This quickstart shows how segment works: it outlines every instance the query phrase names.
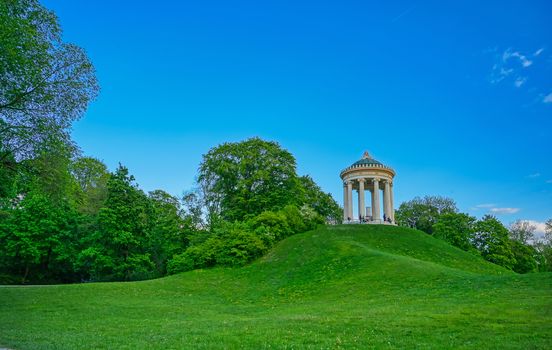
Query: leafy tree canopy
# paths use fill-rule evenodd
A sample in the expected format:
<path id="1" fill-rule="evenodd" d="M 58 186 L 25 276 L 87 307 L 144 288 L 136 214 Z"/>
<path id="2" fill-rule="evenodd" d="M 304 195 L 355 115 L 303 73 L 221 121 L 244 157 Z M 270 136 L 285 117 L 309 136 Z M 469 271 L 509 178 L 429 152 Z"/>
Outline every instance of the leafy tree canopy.
<path id="1" fill-rule="evenodd" d="M 324 193 L 321 189 L 310 176 L 306 175 L 299 178 L 300 184 L 303 191 L 303 204 L 307 205 L 324 218 L 329 221 L 337 222 L 341 221 L 342 215 L 342 210 L 337 203 L 329 193 Z"/>
<path id="2" fill-rule="evenodd" d="M 81 157 L 74 160 L 70 166 L 70 171 L 73 176 L 76 186 L 77 198 L 79 211 L 83 213 L 93 215 L 98 213 L 104 202 L 107 196 L 107 185 L 110 175 L 105 164 L 97 159 L 90 157 Z"/>
<path id="3" fill-rule="evenodd" d="M 401 225 L 415 228 L 423 231 L 429 234 L 433 234 L 433 226 L 441 215 L 447 213 L 454 213 L 458 212 L 455 201 L 449 198 L 438 196 L 427 196 L 423 198 L 417 197 L 409 201 L 402 203 L 395 214 L 396 221 Z"/>
<path id="4" fill-rule="evenodd" d="M 258 138 L 252 138 L 241 142 L 231 143 L 225 143 L 210 150 L 204 157 L 199 169 L 198 179 L 210 217 L 219 216 L 226 220 L 242 220 L 249 216 L 254 216 L 264 211 L 281 209 L 288 204 L 297 203 L 300 199 L 300 187 L 297 175 L 295 158 L 287 151 L 283 149 L 275 142 L 265 141 Z"/>
<path id="5" fill-rule="evenodd" d="M 511 242 L 509 239 L 509 232 L 499 220 L 493 216 L 487 215 L 475 224 L 474 244 L 486 260 L 507 268 L 512 269 L 516 261 L 512 251 Z"/>
<path id="6" fill-rule="evenodd" d="M 3 0 L 0 4 L 0 110 L 0 150 L 13 152 L 16 159 L 29 158 L 35 154 L 37 147 L 53 140 L 71 143 L 67 130 L 73 121 L 81 117 L 90 101 L 96 97 L 99 89 L 94 68 L 82 48 L 69 43 L 64 43 L 61 38 L 61 29 L 54 13 L 41 6 L 37 0 Z M 8 155 L 0 154 L 3 160 Z"/>
<path id="7" fill-rule="evenodd" d="M 534 234 L 536 229 L 536 226 L 527 221 L 523 220 L 518 220 L 511 224 L 509 229 L 510 237 L 513 240 L 519 242 L 523 244 L 528 244 L 528 242 L 534 238 Z"/>
<path id="8" fill-rule="evenodd" d="M 442 239 L 457 247 L 466 251 L 473 249 L 472 243 L 474 231 L 475 218 L 463 213 L 458 213 L 450 212 L 441 215 L 436 224 L 433 225 L 433 235 L 438 238 Z"/>

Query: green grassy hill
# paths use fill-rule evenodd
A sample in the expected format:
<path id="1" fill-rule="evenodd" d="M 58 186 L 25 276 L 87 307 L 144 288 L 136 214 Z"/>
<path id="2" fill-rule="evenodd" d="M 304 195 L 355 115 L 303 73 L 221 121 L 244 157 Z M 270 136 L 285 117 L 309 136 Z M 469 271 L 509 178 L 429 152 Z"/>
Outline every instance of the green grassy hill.
<path id="1" fill-rule="evenodd" d="M 127 283 L 102 283 L 54 286 L 0 287 L 0 345 L 16 349 L 102 349 L 125 348 L 131 349 L 234 348 L 404 348 L 441 349 L 446 348 L 543 349 L 552 348 L 552 273 L 517 275 L 415 230 L 379 225 L 346 225 L 328 227 L 291 237 L 283 241 L 261 260 L 243 268 L 199 270 L 156 280 Z"/>

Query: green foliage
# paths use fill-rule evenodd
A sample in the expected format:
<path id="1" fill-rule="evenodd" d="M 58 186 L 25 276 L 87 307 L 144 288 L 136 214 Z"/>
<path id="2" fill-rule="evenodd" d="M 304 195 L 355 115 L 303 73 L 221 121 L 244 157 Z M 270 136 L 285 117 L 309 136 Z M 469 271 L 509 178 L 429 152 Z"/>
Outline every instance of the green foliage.
<path id="1" fill-rule="evenodd" d="M 438 220 L 441 215 L 448 213 L 454 213 L 458 212 L 455 202 L 449 198 L 437 196 L 427 196 L 422 198 L 417 197 L 410 201 L 403 202 L 395 214 L 395 219 L 399 225 L 418 229 L 429 234 L 433 234 L 433 226 Z"/>
<path id="2" fill-rule="evenodd" d="M 537 252 L 535 259 L 538 265 L 538 272 L 552 272 L 552 245 L 548 243 L 543 242 L 539 242 L 535 244 L 535 249 Z"/>
<path id="3" fill-rule="evenodd" d="M 3 248 L 0 260 L 0 266 L 2 271 L 21 277 L 21 283 L 33 282 L 69 281 L 74 277 L 72 273 L 72 260 L 75 254 L 76 228 L 76 215 L 67 204 L 53 202 L 43 194 L 31 192 L 13 207 L 6 209 L 9 213 L 8 217 L 0 222 L 0 244 Z"/>
<path id="4" fill-rule="evenodd" d="M 53 201 L 58 202 L 68 201 L 70 205 L 74 205 L 76 190 L 76 183 L 69 170 L 71 162 L 71 157 L 75 151 L 72 146 L 60 142 L 58 143 L 45 145 L 34 158 L 25 160 L 20 163 L 22 170 L 19 175 L 18 191 L 20 194 L 32 191 L 38 191 L 48 197 Z"/>
<path id="5" fill-rule="evenodd" d="M 157 275 L 161 276 L 166 274 L 166 263 L 169 258 L 176 254 L 182 253 L 188 245 L 189 235 L 194 229 L 190 226 L 190 222 L 186 221 L 181 215 L 180 203 L 178 199 L 161 190 L 156 190 L 149 193 L 149 198 L 151 205 L 149 217 L 150 217 L 149 248 L 156 267 Z"/>
<path id="6" fill-rule="evenodd" d="M 294 157 L 276 143 L 262 140 L 258 138 L 252 138 L 241 142 L 233 143 L 225 143 L 210 150 L 204 157 L 199 169 L 198 181 L 208 210 L 209 218 L 219 216 L 228 221 L 241 220 L 255 216 L 267 210 L 278 210 L 289 204 L 296 204 L 299 198 L 300 188 L 296 173 L 296 163 Z"/>
<path id="7" fill-rule="evenodd" d="M 108 192 L 104 207 L 99 211 L 99 236 L 96 242 L 98 251 L 109 259 L 99 258 L 95 263 L 100 264 L 104 261 L 109 261 L 110 272 L 103 279 L 125 280 L 142 279 L 151 277 L 154 264 L 147 249 L 148 238 L 148 217 L 149 203 L 145 194 L 135 185 L 133 176 L 129 174 L 128 169 L 120 165 L 118 169 L 111 176 L 107 183 Z M 108 270 L 108 266 L 96 266 L 95 271 Z"/>
<path id="8" fill-rule="evenodd" d="M 342 209 L 329 193 L 324 193 L 321 188 L 317 185 L 311 177 L 307 175 L 307 176 L 298 177 L 303 191 L 303 196 L 302 203 L 308 206 L 328 221 L 336 223 L 342 221 Z"/>
<path id="9" fill-rule="evenodd" d="M 293 234 L 293 230 L 289 225 L 288 218 L 282 210 L 278 212 L 266 211 L 251 219 L 250 219 L 248 223 L 251 229 L 259 235 L 267 244 L 271 245 L 275 242 L 287 237 Z"/>
<path id="10" fill-rule="evenodd" d="M 510 238 L 515 241 L 519 242 L 523 244 L 528 244 L 528 242 L 534 238 L 534 234 L 536 229 L 536 226 L 527 221 L 523 220 L 518 220 L 511 224 L 509 230 Z"/>
<path id="11" fill-rule="evenodd" d="M 537 271 L 538 265 L 537 266 L 538 252 L 533 247 L 522 243 L 518 241 L 511 241 L 510 243 L 515 262 L 513 266 L 512 265 L 512 270 L 518 273 L 524 273 L 533 272 Z"/>
<path id="12" fill-rule="evenodd" d="M 534 246 L 537 252 L 536 261 L 538 266 L 538 270 L 542 272 L 544 271 L 548 271 L 552 272 L 552 219 L 549 219 L 545 224 L 545 238 L 534 243 Z"/>
<path id="13" fill-rule="evenodd" d="M 71 163 L 70 167 L 70 171 L 76 183 L 76 190 L 77 204 L 79 212 L 88 215 L 97 215 L 107 196 L 107 183 L 110 176 L 108 171 L 106 165 L 97 159 L 90 157 L 80 157 Z"/>
<path id="14" fill-rule="evenodd" d="M 292 205 L 288 205 L 278 212 L 266 211 L 250 219 L 246 222 L 234 222 L 220 221 L 217 227 L 214 227 L 209 237 L 195 245 L 188 248 L 184 253 L 176 255 L 169 261 L 168 272 L 173 273 L 187 271 L 193 269 L 217 266 L 241 266 L 262 256 L 275 243 L 294 234 L 314 229 L 319 225 L 324 223 L 324 219 L 312 209 L 305 206 L 300 209 Z"/>
<path id="15" fill-rule="evenodd" d="M 7 151 L 3 150 L 0 141 L 0 200 L 3 198 L 13 198 L 15 195 L 15 183 L 18 172 L 18 165 L 14 157 L 12 152 Z M 1 127 L 1 120 L 0 122 L 0 129 Z"/>
<path id="16" fill-rule="evenodd" d="M 476 221 L 475 218 L 463 213 L 449 212 L 451 213 L 445 213 L 439 216 L 438 221 L 433 226 L 433 235 L 437 238 L 442 239 L 459 248 L 466 251 L 474 250 L 472 243 L 474 232 L 474 225 Z"/>
<path id="17" fill-rule="evenodd" d="M 487 215 L 475 224 L 474 244 L 486 260 L 512 270 L 516 262 L 512 249 L 508 230 L 504 227 L 502 223 L 492 216 Z"/>
<path id="18" fill-rule="evenodd" d="M 188 248 L 184 253 L 174 256 L 169 263 L 168 269 L 169 273 L 175 273 L 200 268 L 212 267 L 216 265 L 225 266 L 241 266 L 246 264 L 261 256 L 266 252 L 268 248 L 264 241 L 256 234 L 250 231 L 248 227 L 242 223 L 228 223 L 226 222 L 215 229 L 213 235 L 201 244 Z"/>
<path id="19" fill-rule="evenodd" d="M 257 258 L 261 257 L 269 249 L 255 233 L 249 231 L 248 227 L 244 224 L 234 224 L 225 224 L 215 230 L 214 234 L 222 243 L 221 248 L 216 257 L 216 264 L 223 266 L 241 266 L 252 261 Z"/>
<path id="20" fill-rule="evenodd" d="M 35 0 L 5 0 L 0 3 L 0 38 L 1 42 L 0 57 L 0 141 L 3 149 L 11 151 L 17 160 L 33 158 L 44 143 L 51 143 L 53 139 L 66 144 L 71 144 L 68 130 L 72 122 L 82 116 L 89 102 L 95 98 L 99 89 L 93 66 L 82 49 L 72 44 L 64 43 L 61 39 L 61 29 L 55 15 L 43 7 Z"/>

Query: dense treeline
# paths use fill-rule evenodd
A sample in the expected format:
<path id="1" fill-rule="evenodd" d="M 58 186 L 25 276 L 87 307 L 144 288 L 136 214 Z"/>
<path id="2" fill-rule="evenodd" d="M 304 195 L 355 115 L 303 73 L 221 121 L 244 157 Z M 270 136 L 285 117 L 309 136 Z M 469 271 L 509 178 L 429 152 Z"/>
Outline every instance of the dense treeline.
<path id="1" fill-rule="evenodd" d="M 62 41 L 61 29 L 54 13 L 41 6 L 37 0 L 8 0 L 0 2 L 0 209 L 0 283 L 50 283 L 59 282 L 133 280 L 157 277 L 172 272 L 201 267 L 244 264 L 261 255 L 278 240 L 339 217 L 339 207 L 329 194 L 323 193 L 310 177 L 297 176 L 294 157 L 275 143 L 254 138 L 243 142 L 222 144 L 208 152 L 201 163 L 197 189 L 177 198 L 161 190 L 146 193 L 140 189 L 128 169 L 121 165 L 112 173 L 100 160 L 82 156 L 70 137 L 70 126 L 81 117 L 99 90 L 94 68 L 82 48 Z"/>
<path id="2" fill-rule="evenodd" d="M 43 283 L 89 281 L 122 281 L 152 278 L 190 269 L 219 265 L 228 266 L 242 265 L 262 255 L 276 242 L 292 234 L 305 231 L 339 217 L 341 210 L 329 194 L 324 194 L 310 177 L 300 177 L 296 174 L 294 157 L 277 144 L 255 138 L 246 141 L 218 146 L 207 154 L 201 166 L 198 189 L 179 199 L 161 190 L 143 193 L 126 167 L 120 165 L 112 174 L 98 159 L 86 157 L 66 158 L 44 154 L 39 157 L 15 163 L 15 171 L 11 172 L 1 199 L 0 216 L 0 269 L 2 283 Z M 248 173 L 243 176 L 229 177 L 220 167 L 219 161 L 214 168 L 210 163 L 210 156 L 225 157 L 230 154 L 229 150 L 233 151 L 231 158 Z M 294 185 L 284 191 L 266 191 L 282 183 L 282 178 Z M 286 155 L 286 161 L 280 164 L 270 159 L 279 155 Z M 212 187 L 202 186 L 203 176 L 210 177 Z M 227 206 L 234 208 L 229 215 Z M 272 163 L 271 168 L 267 170 L 267 163 Z M 216 181 L 224 182 L 224 188 Z"/>
<path id="3" fill-rule="evenodd" d="M 541 271 L 552 271 L 552 218 L 546 224 L 546 232 L 544 237 L 538 237 L 535 233 L 536 227 L 527 221 L 518 220 L 511 225 L 508 230 L 499 220 L 490 215 L 485 215 L 479 220 L 467 214 L 459 212 L 454 201 L 448 198 L 427 196 L 402 203 L 396 213 L 397 222 L 401 225 L 416 228 L 436 237 L 442 239 L 459 248 L 481 256 L 486 260 L 522 274 L 523 273 Z"/>

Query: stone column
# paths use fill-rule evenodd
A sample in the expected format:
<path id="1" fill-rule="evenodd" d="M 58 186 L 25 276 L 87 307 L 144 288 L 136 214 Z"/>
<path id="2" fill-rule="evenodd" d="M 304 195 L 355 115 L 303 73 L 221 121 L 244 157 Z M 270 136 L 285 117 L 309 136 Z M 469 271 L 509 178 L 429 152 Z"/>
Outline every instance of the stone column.
<path id="1" fill-rule="evenodd" d="M 394 208 L 394 200 L 393 187 L 393 183 L 390 183 L 390 214 L 393 224 L 395 221 L 395 220 L 394 213 L 395 215 Z"/>
<path id="2" fill-rule="evenodd" d="M 365 213 L 366 209 L 365 208 L 365 190 L 364 185 L 365 179 L 360 179 L 358 180 L 359 184 L 359 196 L 358 200 L 359 210 L 359 217 L 361 221 L 364 218 L 366 214 Z"/>
<path id="3" fill-rule="evenodd" d="M 374 180 L 373 178 L 373 183 L 372 202 L 372 214 L 373 220 L 380 220 L 380 211 L 379 190 L 379 179 L 375 178 Z"/>
<path id="4" fill-rule="evenodd" d="M 345 222 L 347 221 L 348 213 L 348 207 L 347 209 L 348 200 L 347 185 L 345 181 L 343 184 L 343 194 L 344 198 L 343 203 L 343 221 Z"/>
<path id="5" fill-rule="evenodd" d="M 386 218 L 390 218 L 391 213 L 390 206 L 390 184 L 388 180 L 387 179 L 384 183 L 384 211 Z"/>
<path id="6" fill-rule="evenodd" d="M 348 209 L 347 214 L 349 219 L 353 220 L 353 207 L 352 196 L 352 181 L 348 181 L 347 184 L 347 207 Z"/>

